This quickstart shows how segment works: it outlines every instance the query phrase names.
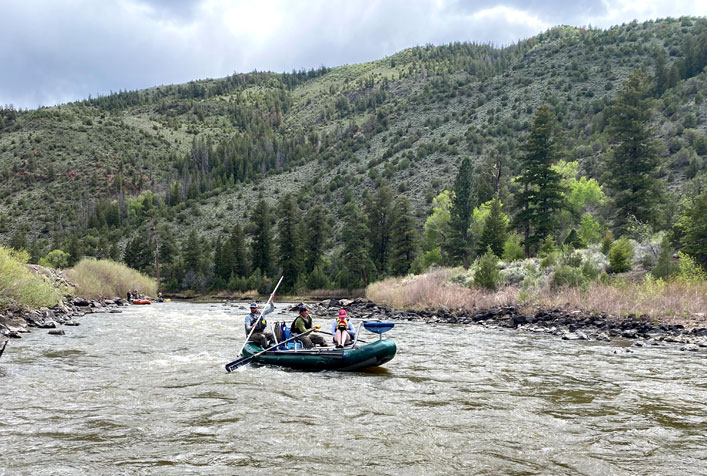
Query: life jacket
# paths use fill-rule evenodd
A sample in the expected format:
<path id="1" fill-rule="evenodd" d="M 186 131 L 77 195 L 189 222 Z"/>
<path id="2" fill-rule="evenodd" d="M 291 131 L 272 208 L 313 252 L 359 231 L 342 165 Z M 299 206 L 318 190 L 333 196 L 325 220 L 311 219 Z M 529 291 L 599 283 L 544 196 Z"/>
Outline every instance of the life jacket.
<path id="1" fill-rule="evenodd" d="M 255 326 L 254 332 L 260 332 L 266 329 L 267 323 L 267 322 L 264 318 L 260 317 L 259 321 Z"/>
<path id="2" fill-rule="evenodd" d="M 308 330 L 312 328 L 312 317 L 308 315 L 306 319 L 304 318 L 300 315 L 298 315 L 293 321 L 290 327 L 294 335 L 295 332 L 296 333 L 300 332 L 295 328 L 295 323 L 296 323 L 298 319 L 302 319 L 304 323 L 305 329 Z"/>
<path id="3" fill-rule="evenodd" d="M 343 317 L 338 317 L 337 322 L 337 329 L 342 330 L 348 330 L 349 326 L 347 318 L 342 316 Z"/>

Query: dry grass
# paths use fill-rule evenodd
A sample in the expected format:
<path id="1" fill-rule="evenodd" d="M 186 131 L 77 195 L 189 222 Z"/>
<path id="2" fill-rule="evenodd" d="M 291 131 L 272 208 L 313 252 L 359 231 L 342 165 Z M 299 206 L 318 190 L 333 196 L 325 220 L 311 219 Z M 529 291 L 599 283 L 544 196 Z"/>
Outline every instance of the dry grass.
<path id="1" fill-rule="evenodd" d="M 586 290 L 575 288 L 566 288 L 551 292 L 537 293 L 525 303 L 547 308 L 564 307 L 602 313 L 621 318 L 629 314 L 645 315 L 654 320 L 663 323 L 682 324 L 688 327 L 707 327 L 705 313 L 707 309 L 707 282 L 691 283 L 681 281 L 667 282 L 643 281 L 645 282 L 624 282 L 608 284 L 599 282 L 592 282 Z"/>
<path id="2" fill-rule="evenodd" d="M 557 308 L 575 309 L 606 314 L 619 318 L 632 314 L 646 316 L 657 322 L 683 325 L 689 328 L 707 326 L 707 282 L 687 282 L 681 281 L 665 282 L 648 279 L 640 282 L 617 281 L 613 283 L 592 282 L 587 288 L 564 288 L 556 290 L 546 287 L 529 291 L 522 291 L 516 287 L 504 287 L 496 293 L 449 283 L 455 271 L 447 268 L 439 268 L 422 275 L 403 278 L 391 278 L 369 285 L 366 290 L 366 297 L 377 303 L 387 305 L 397 309 L 416 309 L 446 307 L 474 310 L 506 305 L 515 305 L 524 311 L 531 312 L 536 308 L 552 309 Z"/>
<path id="3" fill-rule="evenodd" d="M 0 246 L 0 309 L 13 303 L 30 308 L 35 308 L 43 306 L 51 307 L 58 303 L 62 295 L 66 290 L 55 287 L 40 275 L 31 274 L 26 265 L 29 257 L 26 252 L 16 252 L 11 249 Z"/>
<path id="4" fill-rule="evenodd" d="M 76 286 L 77 295 L 90 299 L 109 298 L 119 296 L 125 296 L 128 290 L 136 290 L 140 293 L 149 296 L 155 296 L 157 292 L 157 285 L 156 281 L 122 264 L 107 260 L 84 259 L 65 273 Z"/>
<path id="5" fill-rule="evenodd" d="M 366 297 L 377 303 L 387 305 L 397 309 L 413 309 L 436 308 L 442 306 L 446 306 L 450 308 L 483 309 L 512 304 L 517 301 L 518 293 L 517 288 L 511 287 L 504 288 L 496 292 L 492 292 L 476 288 L 471 288 L 447 282 L 453 274 L 453 270 L 446 268 L 437 268 L 425 274 L 403 278 L 390 278 L 369 285 L 366 289 Z"/>

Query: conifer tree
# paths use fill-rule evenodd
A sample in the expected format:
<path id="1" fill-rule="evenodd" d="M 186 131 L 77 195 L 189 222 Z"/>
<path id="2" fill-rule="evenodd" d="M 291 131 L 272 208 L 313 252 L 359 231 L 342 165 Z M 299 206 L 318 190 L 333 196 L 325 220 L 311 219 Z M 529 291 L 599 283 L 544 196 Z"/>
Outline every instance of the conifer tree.
<path id="1" fill-rule="evenodd" d="M 503 256 L 504 246 L 508 237 L 508 226 L 509 220 L 506 214 L 502 210 L 502 204 L 498 198 L 494 198 L 491 203 L 490 211 L 484 222 L 484 227 L 481 236 L 477 245 L 477 253 L 480 257 L 489 249 L 499 258 Z"/>
<path id="2" fill-rule="evenodd" d="M 516 194 L 516 207 L 515 224 L 523 231 L 526 256 L 530 256 L 531 249 L 535 249 L 542 240 L 555 230 L 557 213 L 564 205 L 563 187 L 561 183 L 561 175 L 551 167 L 556 161 L 558 157 L 558 126 L 555 116 L 549 106 L 546 104 L 539 107 L 534 116 L 533 122 L 526 142 L 523 147 L 524 154 L 521 158 L 522 171 L 517 180 L 522 187 L 521 191 Z"/>
<path id="3" fill-rule="evenodd" d="M 368 224 L 371 248 L 370 257 L 373 261 L 379 274 L 383 275 L 387 272 L 390 250 L 390 242 L 391 234 L 390 229 L 392 222 L 392 211 L 393 195 L 390 186 L 384 181 L 378 188 L 375 193 L 370 196 L 366 202 L 366 212 L 368 220 Z"/>
<path id="4" fill-rule="evenodd" d="M 313 272 L 315 267 L 320 265 L 325 250 L 330 240 L 331 228 L 328 222 L 328 217 L 326 211 L 322 205 L 318 204 L 309 211 L 305 220 L 305 227 L 302 235 L 304 243 L 304 258 L 305 270 L 308 274 Z"/>
<path id="5" fill-rule="evenodd" d="M 253 269 L 260 269 L 263 274 L 271 276 L 270 272 L 273 266 L 272 261 L 272 243 L 270 219 L 270 210 L 265 201 L 261 199 L 256 206 L 253 213 L 253 220 L 255 228 L 254 234 L 251 246 L 252 264 Z"/>
<path id="6" fill-rule="evenodd" d="M 411 265 L 417 256 L 418 252 L 418 245 L 416 224 L 411 214 L 411 208 L 410 201 L 407 197 L 400 195 L 395 203 L 393 222 L 391 230 L 391 254 L 390 265 L 391 273 L 395 276 L 399 276 L 406 275 L 409 271 Z"/>
<path id="7" fill-rule="evenodd" d="M 241 277 L 246 277 L 250 274 L 248 268 L 246 248 L 244 233 L 240 225 L 236 224 L 233 229 L 229 238 L 229 249 L 233 254 L 232 266 L 230 270 L 231 275 Z"/>
<path id="8" fill-rule="evenodd" d="M 465 269 L 469 267 L 471 250 L 471 235 L 469 230 L 472 220 L 472 216 L 473 210 L 476 204 L 476 198 L 472 188 L 473 180 L 472 167 L 471 160 L 466 156 L 462 162 L 454 182 L 452 202 L 450 209 L 450 229 L 449 238 L 445 243 L 445 250 L 450 257 L 461 261 Z"/>
<path id="9" fill-rule="evenodd" d="M 619 232 L 626 230 L 633 220 L 647 224 L 654 224 L 656 216 L 656 210 L 663 188 L 662 184 L 656 177 L 659 162 L 656 145 L 650 125 L 651 109 L 648 97 L 651 86 L 645 74 L 637 69 L 631 73 L 618 94 L 615 105 L 609 109 L 609 135 L 614 147 L 607 163 L 607 183 L 614 192 L 614 207 L 616 211 L 614 225 Z"/>
<path id="10" fill-rule="evenodd" d="M 352 199 L 344 208 L 345 221 L 341 233 L 340 241 L 343 245 L 341 256 L 343 263 L 343 269 L 338 278 L 339 282 L 349 289 L 364 287 L 375 277 L 375 265 L 369 255 L 370 244 L 368 240 L 369 232 L 364 215 L 355 199 Z"/>
<path id="11" fill-rule="evenodd" d="M 300 216 L 300 212 L 296 205 L 292 194 L 288 193 L 283 198 L 280 204 L 278 234 L 277 238 L 279 255 L 279 264 L 283 274 L 282 290 L 292 290 L 299 275 L 303 268 L 303 264 L 300 254 L 299 226 Z"/>

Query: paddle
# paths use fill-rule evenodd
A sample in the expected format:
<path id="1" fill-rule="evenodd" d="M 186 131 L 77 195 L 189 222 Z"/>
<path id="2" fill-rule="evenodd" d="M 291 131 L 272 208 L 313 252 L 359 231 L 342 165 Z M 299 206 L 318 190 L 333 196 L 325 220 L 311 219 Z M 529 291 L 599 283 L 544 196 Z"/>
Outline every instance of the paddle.
<path id="1" fill-rule="evenodd" d="M 248 335 L 244 343 L 240 349 L 238 355 L 242 355 L 242 351 L 249 340 L 256 327 L 256 323 L 259 322 L 262 317 L 263 313 L 273 298 L 278 288 L 284 277 L 284 275 L 281 277 L 272 293 L 271 293 L 269 298 L 259 315 L 257 320 L 251 327 L 250 333 Z"/>
<path id="2" fill-rule="evenodd" d="M 243 357 L 236 360 L 225 365 L 225 369 L 229 373 L 237 368 L 250 363 L 254 359 L 262 354 L 278 347 L 284 344 L 314 331 L 314 329 L 310 329 L 297 335 L 289 338 L 264 350 L 256 353 L 248 357 Z"/>

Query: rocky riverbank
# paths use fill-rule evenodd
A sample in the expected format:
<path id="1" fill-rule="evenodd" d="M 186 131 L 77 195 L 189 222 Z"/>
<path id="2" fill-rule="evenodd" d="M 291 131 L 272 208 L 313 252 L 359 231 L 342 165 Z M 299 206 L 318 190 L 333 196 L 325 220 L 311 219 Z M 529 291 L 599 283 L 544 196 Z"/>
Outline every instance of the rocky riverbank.
<path id="1" fill-rule="evenodd" d="M 21 338 L 23 333 L 27 333 L 34 329 L 49 329 L 48 333 L 54 335 L 64 335 L 65 331 L 60 326 L 78 326 L 79 324 L 76 319 L 87 314 L 105 312 L 118 313 L 122 311 L 118 308 L 127 304 L 127 302 L 119 298 L 96 301 L 90 301 L 76 296 L 66 303 L 61 302 L 52 308 L 42 308 L 30 311 L 16 309 L 0 312 L 0 356 L 12 338 Z"/>
<path id="2" fill-rule="evenodd" d="M 683 325 L 654 322 L 632 315 L 623 318 L 578 310 L 552 309 L 539 309 L 531 313 L 524 313 L 512 306 L 500 307 L 484 310 L 450 309 L 446 307 L 420 310 L 397 310 L 377 304 L 366 299 L 358 298 L 354 300 L 324 300 L 313 305 L 313 314 L 318 317 L 329 317 L 333 319 L 340 308 L 345 308 L 352 317 L 362 319 L 399 320 L 417 322 L 468 325 L 479 325 L 491 328 L 514 329 L 520 331 L 550 334 L 566 340 L 622 341 L 637 346 L 653 346 L 676 345 L 683 351 L 707 351 L 707 327 L 699 327 L 687 328 Z"/>

